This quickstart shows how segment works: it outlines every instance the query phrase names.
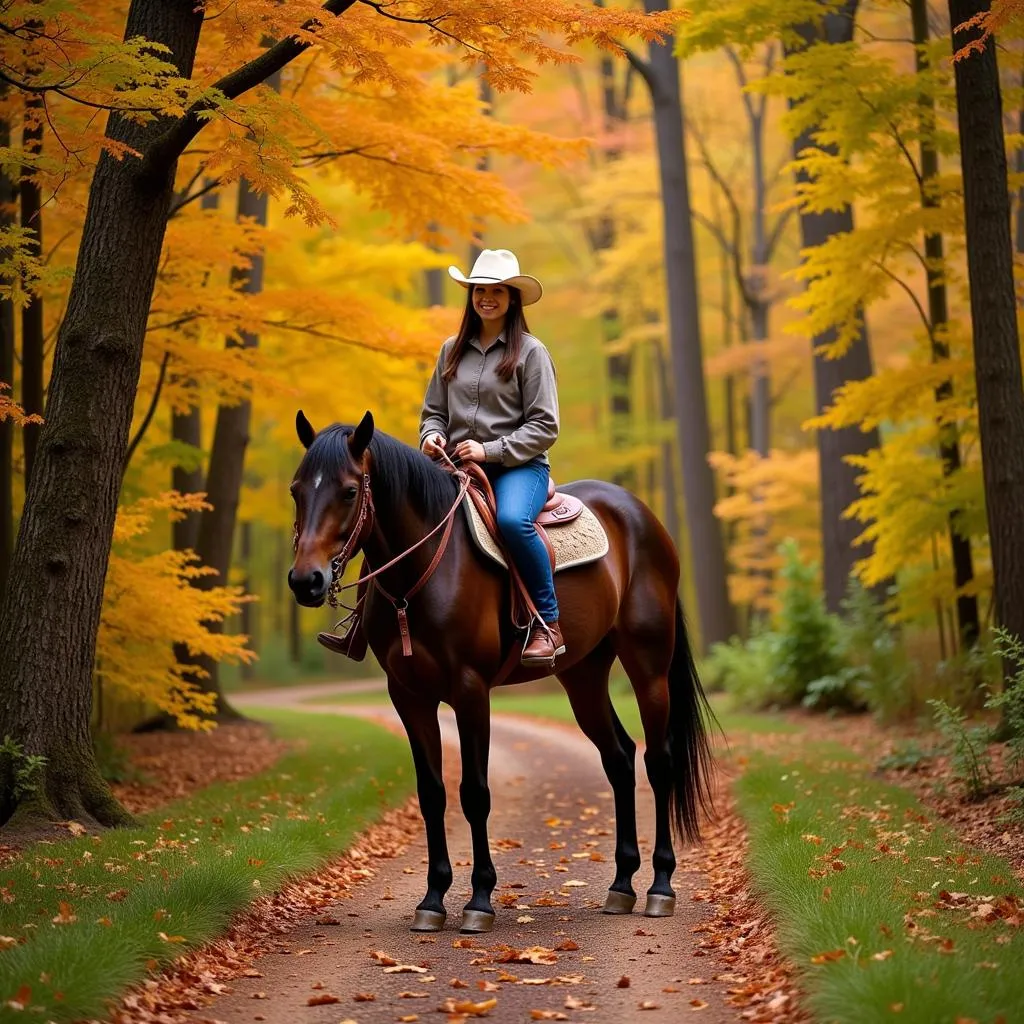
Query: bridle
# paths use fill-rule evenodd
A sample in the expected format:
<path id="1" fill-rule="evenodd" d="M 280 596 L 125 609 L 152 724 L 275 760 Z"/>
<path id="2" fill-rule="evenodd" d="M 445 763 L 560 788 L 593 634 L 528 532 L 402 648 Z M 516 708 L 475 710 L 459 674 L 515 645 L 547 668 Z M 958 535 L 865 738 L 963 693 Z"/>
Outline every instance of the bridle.
<path id="1" fill-rule="evenodd" d="M 459 492 L 449 511 L 429 533 L 384 565 L 368 573 L 355 582 L 346 584 L 341 583 L 348 562 L 362 547 L 375 526 L 375 511 L 369 474 L 364 471 L 355 523 L 342 548 L 331 560 L 332 577 L 326 599 L 331 607 L 336 608 L 340 605 L 350 613 L 335 628 L 351 623 L 359 614 L 365 595 L 352 607 L 342 604 L 339 594 L 370 580 L 395 609 L 404 656 L 411 656 L 412 650 L 407 612 L 409 600 L 423 588 L 437 569 L 449 543 L 457 511 L 470 487 L 470 476 L 445 457 L 451 470 L 460 483 Z M 435 536 L 442 529 L 443 534 L 437 550 L 425 571 L 405 594 L 396 598 L 381 583 L 379 577 Z M 295 522 L 293 538 L 293 550 L 298 550 L 299 526 Z"/>

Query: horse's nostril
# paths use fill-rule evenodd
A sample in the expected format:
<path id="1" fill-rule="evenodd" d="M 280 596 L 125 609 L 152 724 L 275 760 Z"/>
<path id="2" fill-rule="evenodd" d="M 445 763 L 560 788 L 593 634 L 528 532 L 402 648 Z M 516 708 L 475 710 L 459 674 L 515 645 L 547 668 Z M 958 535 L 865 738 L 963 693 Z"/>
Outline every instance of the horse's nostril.
<path id="1" fill-rule="evenodd" d="M 319 570 L 315 570 L 311 575 L 310 580 L 310 589 L 315 592 L 319 592 L 324 587 L 324 576 Z"/>
<path id="2" fill-rule="evenodd" d="M 287 582 L 290 588 L 294 588 L 295 583 L 294 570 L 289 568 L 287 575 Z"/>

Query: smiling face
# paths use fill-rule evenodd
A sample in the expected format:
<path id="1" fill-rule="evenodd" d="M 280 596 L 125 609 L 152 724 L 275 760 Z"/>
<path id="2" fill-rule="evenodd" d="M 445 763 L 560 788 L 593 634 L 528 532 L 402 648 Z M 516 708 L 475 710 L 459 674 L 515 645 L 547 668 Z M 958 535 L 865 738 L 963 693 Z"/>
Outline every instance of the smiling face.
<path id="1" fill-rule="evenodd" d="M 478 284 L 473 286 L 473 307 L 475 311 L 485 323 L 494 323 L 503 322 L 509 308 L 511 295 L 509 288 L 503 284 Z"/>

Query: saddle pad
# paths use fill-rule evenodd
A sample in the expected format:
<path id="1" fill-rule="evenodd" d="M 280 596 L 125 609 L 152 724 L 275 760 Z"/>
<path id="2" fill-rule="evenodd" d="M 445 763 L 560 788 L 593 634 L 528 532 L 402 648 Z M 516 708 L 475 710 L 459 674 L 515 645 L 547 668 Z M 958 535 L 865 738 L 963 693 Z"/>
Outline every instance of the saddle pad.
<path id="1" fill-rule="evenodd" d="M 584 506 L 579 517 L 569 523 L 546 527 L 545 532 L 555 553 L 555 572 L 594 561 L 603 557 L 609 551 L 609 542 L 603 526 L 590 509 Z M 507 563 L 486 527 L 468 494 L 462 502 L 471 535 L 478 548 L 492 560 L 507 568 Z"/>

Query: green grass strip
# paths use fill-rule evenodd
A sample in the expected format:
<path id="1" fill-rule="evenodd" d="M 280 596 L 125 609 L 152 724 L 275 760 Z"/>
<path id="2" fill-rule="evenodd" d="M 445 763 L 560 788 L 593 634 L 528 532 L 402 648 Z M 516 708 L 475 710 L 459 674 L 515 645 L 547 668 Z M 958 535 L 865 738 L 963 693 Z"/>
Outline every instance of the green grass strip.
<path id="1" fill-rule="evenodd" d="M 876 780 L 841 748 L 823 745 L 786 759 L 757 756 L 737 784 L 739 806 L 751 829 L 750 866 L 756 886 L 777 923 L 780 948 L 797 964 L 816 1019 L 823 1022 L 926 1024 L 1024 1021 L 1024 953 L 1022 889 L 1005 861 L 965 846 L 906 791 Z"/>
<path id="2" fill-rule="evenodd" d="M 268 771 L 241 782 L 213 785 L 144 819 L 144 827 L 32 846 L 20 861 L 0 870 L 0 934 L 18 942 L 0 950 L 0 1020 L 72 1021 L 104 1016 L 111 1001 L 142 979 L 154 965 L 162 965 L 223 932 L 233 916 L 261 895 L 272 893 L 288 879 L 308 872 L 348 847 L 354 835 L 387 807 L 402 802 L 415 787 L 406 741 L 368 722 L 348 718 L 268 711 L 259 716 L 272 722 L 276 735 L 296 742 L 293 750 Z M 27 1013 L 8 1005 L 20 992 L 27 997 Z"/>

